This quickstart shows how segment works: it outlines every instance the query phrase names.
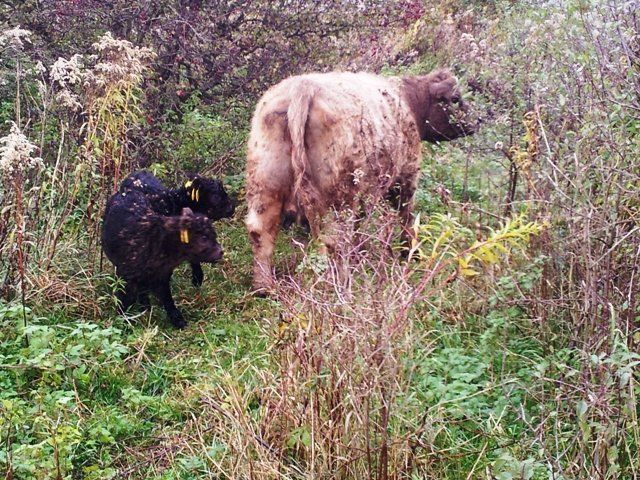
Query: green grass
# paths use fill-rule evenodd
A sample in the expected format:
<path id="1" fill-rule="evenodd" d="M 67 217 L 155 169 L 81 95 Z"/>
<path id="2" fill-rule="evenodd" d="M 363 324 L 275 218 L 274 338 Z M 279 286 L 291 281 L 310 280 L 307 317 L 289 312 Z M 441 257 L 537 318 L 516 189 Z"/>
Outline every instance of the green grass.
<path id="1" fill-rule="evenodd" d="M 205 266 L 205 282 L 201 290 L 192 287 L 187 267 L 179 268 L 174 275 L 173 289 L 176 302 L 190 322 L 185 330 L 176 330 L 170 326 L 161 307 L 155 304 L 149 311 L 118 316 L 109 295 L 101 295 L 100 317 L 83 319 L 72 308 L 67 317 L 64 310 L 41 304 L 28 313 L 28 329 L 22 329 L 22 311 L 14 305 L 0 307 L 0 363 L 13 367 L 0 370 L 2 408 L 0 422 L 3 440 L 13 443 L 13 456 L 9 457 L 5 448 L 0 451 L 0 464 L 11 464 L 17 478 L 42 478 L 38 472 L 53 471 L 55 452 L 59 451 L 64 471 L 84 472 L 85 478 L 108 478 L 113 465 L 127 465 L 135 461 L 130 452 L 155 448 L 168 434 L 181 432 L 186 422 L 199 416 L 197 389 L 209 387 L 223 373 L 238 374 L 237 381 L 251 381 L 246 364 L 263 366 L 266 343 L 260 327 L 263 317 L 277 314 L 274 301 L 249 296 L 251 257 L 241 220 L 219 222 L 217 230 L 226 255 L 220 264 Z M 94 285 L 96 289 L 109 290 L 104 282 Z"/>

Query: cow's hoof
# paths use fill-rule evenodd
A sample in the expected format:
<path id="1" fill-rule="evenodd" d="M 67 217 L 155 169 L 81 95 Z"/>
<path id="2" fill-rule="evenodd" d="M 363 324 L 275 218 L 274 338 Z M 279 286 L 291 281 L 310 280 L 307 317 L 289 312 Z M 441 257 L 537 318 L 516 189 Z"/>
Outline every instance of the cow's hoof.
<path id="1" fill-rule="evenodd" d="M 274 295 L 274 290 L 272 287 L 260 286 L 255 286 L 255 284 L 252 288 L 250 293 L 254 296 L 260 298 L 266 298 L 273 297 Z"/>

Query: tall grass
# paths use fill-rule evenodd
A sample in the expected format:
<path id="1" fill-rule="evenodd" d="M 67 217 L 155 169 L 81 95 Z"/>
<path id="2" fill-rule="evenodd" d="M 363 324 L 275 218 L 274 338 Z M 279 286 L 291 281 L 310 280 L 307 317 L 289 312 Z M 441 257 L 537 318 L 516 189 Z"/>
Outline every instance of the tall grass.
<path id="1" fill-rule="evenodd" d="M 413 262 L 402 262 L 394 248 L 399 232 L 399 218 L 386 208 L 375 208 L 365 218 L 352 212 L 342 213 L 334 225 L 339 241 L 331 258 L 315 253 L 306 255 L 297 272 L 277 282 L 276 296 L 281 314 L 274 319 L 265 319 L 264 330 L 269 348 L 271 368 L 257 373 L 258 383 L 247 391 L 228 376 L 207 398 L 207 414 L 215 419 L 214 436 L 229 448 L 216 464 L 222 473 L 234 472 L 230 478 L 371 478 L 382 479 L 410 477 L 414 472 L 433 473 L 425 462 L 425 433 L 433 417 L 412 395 L 412 385 L 419 381 L 419 370 L 410 367 L 414 355 L 428 356 L 437 335 L 427 327 L 433 322 L 425 313 L 425 307 L 434 304 L 454 278 L 480 275 L 483 267 L 499 268 L 500 261 L 521 253 L 531 235 L 539 233 L 541 227 L 516 219 L 480 241 L 452 218 L 439 218 L 423 225 L 416 224 L 417 240 L 412 248 Z"/>

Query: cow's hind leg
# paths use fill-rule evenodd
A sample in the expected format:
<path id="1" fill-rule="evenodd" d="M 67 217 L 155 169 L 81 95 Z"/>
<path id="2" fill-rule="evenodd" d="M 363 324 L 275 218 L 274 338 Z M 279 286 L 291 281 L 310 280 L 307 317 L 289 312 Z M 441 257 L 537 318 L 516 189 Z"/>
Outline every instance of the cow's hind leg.
<path id="1" fill-rule="evenodd" d="M 137 303 L 141 306 L 143 310 L 148 310 L 151 306 L 149 295 L 149 290 L 147 289 L 141 289 L 137 294 Z"/>
<path id="2" fill-rule="evenodd" d="M 415 235 L 412 227 L 413 219 L 414 198 L 417 180 L 415 178 L 397 182 L 389 193 L 388 197 L 393 207 L 398 210 L 401 222 L 402 231 L 401 240 L 403 247 L 402 251 L 404 256 L 408 255 L 410 249 Z"/>
<path id="3" fill-rule="evenodd" d="M 266 196 L 250 201 L 249 212 L 246 221 L 247 228 L 253 252 L 253 290 L 259 294 L 265 294 L 272 289 L 274 280 L 273 276 L 271 259 L 274 249 L 277 236 L 280 227 L 283 202 L 277 198 Z"/>
<path id="4" fill-rule="evenodd" d="M 138 290 L 138 285 L 134 282 L 125 280 L 124 289 L 117 292 L 116 296 L 118 301 L 118 309 L 120 313 L 125 313 L 135 302 L 137 298 Z"/>

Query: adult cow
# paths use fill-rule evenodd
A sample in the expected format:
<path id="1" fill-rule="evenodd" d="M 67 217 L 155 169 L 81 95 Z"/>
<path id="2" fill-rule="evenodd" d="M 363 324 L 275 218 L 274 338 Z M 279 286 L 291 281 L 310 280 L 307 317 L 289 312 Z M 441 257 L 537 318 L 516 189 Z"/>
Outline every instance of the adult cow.
<path id="1" fill-rule="evenodd" d="M 269 288 L 272 282 L 271 261 L 275 241 L 283 218 L 307 218 L 313 236 L 320 237 L 323 220 L 330 209 L 351 206 L 359 194 L 392 198 L 400 210 L 406 226 L 410 220 L 420 165 L 420 140 L 432 142 L 448 141 L 475 132 L 477 126 L 463 120 L 466 112 L 456 80 L 448 70 L 437 70 L 425 76 L 383 77 L 365 73 L 339 73 L 311 74 L 291 77 L 270 88 L 259 101 L 253 116 L 247 156 L 247 192 L 248 212 L 246 223 L 253 251 L 253 288 L 258 291 Z"/>

